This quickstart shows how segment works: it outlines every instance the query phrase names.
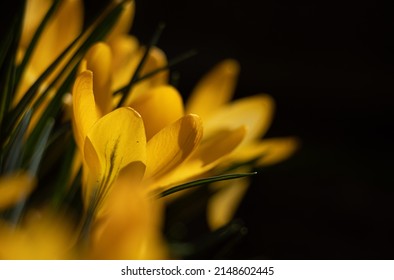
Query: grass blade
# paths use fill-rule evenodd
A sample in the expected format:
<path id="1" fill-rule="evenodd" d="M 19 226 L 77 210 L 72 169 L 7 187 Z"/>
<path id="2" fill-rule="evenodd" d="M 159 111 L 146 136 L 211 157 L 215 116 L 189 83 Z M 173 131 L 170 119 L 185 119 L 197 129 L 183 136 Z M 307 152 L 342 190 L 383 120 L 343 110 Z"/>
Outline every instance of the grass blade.
<path id="1" fill-rule="evenodd" d="M 211 183 L 219 181 L 229 180 L 234 179 L 250 176 L 257 174 L 257 172 L 254 172 L 250 173 L 244 173 L 226 174 L 200 179 L 182 184 L 171 188 L 164 191 L 159 194 L 159 197 L 164 197 L 175 193 L 181 191 L 191 188 Z"/>

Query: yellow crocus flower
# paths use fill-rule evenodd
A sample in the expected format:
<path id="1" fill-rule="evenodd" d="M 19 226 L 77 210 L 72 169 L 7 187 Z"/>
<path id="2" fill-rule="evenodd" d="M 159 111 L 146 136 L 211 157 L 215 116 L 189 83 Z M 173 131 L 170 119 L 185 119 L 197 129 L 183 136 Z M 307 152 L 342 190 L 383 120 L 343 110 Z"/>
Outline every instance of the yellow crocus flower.
<path id="1" fill-rule="evenodd" d="M 276 163 L 289 157 L 296 149 L 298 145 L 297 139 L 293 137 L 266 139 L 261 139 L 267 131 L 272 121 L 274 109 L 274 99 L 266 93 L 239 99 L 231 102 L 240 68 L 238 62 L 228 58 L 217 65 L 199 81 L 191 94 L 186 107 L 186 112 L 200 115 L 204 123 L 204 139 L 208 139 L 224 130 L 233 128 L 242 125 L 246 127 L 247 131 L 246 135 L 238 147 L 225 159 L 225 166 L 230 166 L 235 163 L 247 162 L 251 160 L 257 159 L 255 167 Z M 240 179 L 226 185 L 225 189 L 215 194 L 208 207 L 208 221 L 211 228 L 215 229 L 229 222 L 248 186 L 243 181 L 248 179 Z"/>
<path id="2" fill-rule="evenodd" d="M 95 101 L 93 90 L 94 81 L 92 71 L 83 71 L 76 80 L 73 91 L 73 125 L 76 141 L 83 159 L 84 178 L 83 187 L 84 204 L 87 211 L 96 211 L 96 217 L 93 228 L 93 236 L 92 258 L 103 256 L 103 250 L 108 253 L 111 258 L 123 258 L 126 246 L 119 244 L 119 250 L 114 250 L 111 255 L 105 248 L 104 244 L 113 237 L 112 233 L 121 227 L 123 234 L 130 231 L 124 238 L 124 244 L 139 244 L 143 246 L 137 255 L 132 255 L 133 258 L 149 258 L 145 253 L 151 250 L 142 249 L 147 246 L 144 238 L 148 238 L 152 244 L 159 243 L 160 230 L 157 222 L 148 224 L 148 226 L 141 225 L 128 216 L 141 214 L 140 206 L 136 208 L 129 204 L 130 199 L 138 199 L 139 203 L 150 209 L 158 201 L 151 198 L 151 189 L 146 186 L 181 165 L 197 148 L 202 137 L 202 125 L 198 116 L 190 114 L 182 117 L 160 130 L 147 141 L 143 121 L 139 113 L 129 107 L 122 107 L 102 116 Z M 125 205 L 124 213 L 118 209 L 116 205 Z M 126 202 L 118 201 L 124 198 L 128 197 Z M 97 239 L 102 240 L 97 243 L 93 241 Z M 118 196 L 119 191 L 124 194 Z"/>
<path id="3" fill-rule="evenodd" d="M 133 108 L 141 115 L 144 125 L 147 141 L 149 142 L 153 136 L 166 127 L 185 116 L 185 111 L 182 98 L 179 92 L 173 87 L 165 84 L 164 77 L 159 77 L 155 82 L 150 79 L 157 79 L 153 77 L 147 80 L 144 85 L 132 92 L 127 105 Z M 241 124 L 228 129 L 217 135 L 209 141 L 205 141 L 183 164 L 169 172 L 161 172 L 161 176 L 155 175 L 155 179 L 144 180 L 151 183 L 152 188 L 166 186 L 192 178 L 211 169 L 222 161 L 223 157 L 233 151 L 245 135 L 245 129 Z M 113 97 L 109 89 L 111 85 L 119 78 L 107 69 L 113 69 L 114 54 L 108 44 L 101 42 L 91 48 L 83 61 L 81 69 L 88 69 L 93 71 L 95 79 L 93 79 L 94 97 L 98 114 L 102 115 L 111 111 L 115 106 L 117 99 Z M 165 58 L 154 51 L 153 51 L 145 65 L 149 69 L 153 70 L 165 65 Z M 160 150 L 152 153 L 148 160 L 152 163 L 147 165 L 147 174 L 150 174 L 150 166 L 156 162 L 161 162 L 162 156 Z M 173 148 L 177 149 L 178 145 Z"/>
<path id="4" fill-rule="evenodd" d="M 149 181 L 154 177 L 161 176 L 177 167 L 194 152 L 198 145 L 202 136 L 202 125 L 198 116 L 189 114 L 166 126 L 147 141 L 143 119 L 137 111 L 128 107 L 119 108 L 101 117 L 95 101 L 93 90 L 93 74 L 89 71 L 83 71 L 76 80 L 73 91 L 73 123 L 75 138 L 83 159 L 88 168 L 90 176 L 93 178 L 87 188 L 84 189 L 86 204 L 97 190 L 92 190 L 92 184 L 94 189 L 100 190 L 102 187 L 106 188 L 111 185 L 121 170 L 128 165 L 134 162 L 139 162 L 146 167 L 144 180 Z M 105 183 L 105 186 L 100 185 Z"/>
<path id="5" fill-rule="evenodd" d="M 31 260 L 74 259 L 77 257 L 77 253 L 73 248 L 76 238 L 68 222 L 67 217 L 59 215 L 58 212 L 56 217 L 49 211 L 45 210 L 29 211 L 22 223 L 16 227 L 0 220 L 0 259 L 17 260 L 17 259 L 26 260 Z"/>

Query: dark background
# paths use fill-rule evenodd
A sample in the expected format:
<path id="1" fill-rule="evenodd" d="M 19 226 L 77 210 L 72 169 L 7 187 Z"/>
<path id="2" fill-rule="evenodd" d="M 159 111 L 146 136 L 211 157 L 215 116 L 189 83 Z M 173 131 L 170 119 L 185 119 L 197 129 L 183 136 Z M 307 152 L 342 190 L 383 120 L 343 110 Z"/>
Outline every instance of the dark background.
<path id="1" fill-rule="evenodd" d="M 237 98 L 263 92 L 271 94 L 277 102 L 276 117 L 266 137 L 298 135 L 302 142 L 301 148 L 291 159 L 260 171 L 237 214 L 245 223 L 249 233 L 234 247 L 230 258 L 265 259 L 394 259 L 394 221 L 393 141 L 393 50 L 394 22 L 390 8 L 379 1 L 319 1 L 227 0 L 180 1 L 136 0 L 137 13 L 132 31 L 143 43 L 148 42 L 159 22 L 166 22 L 166 28 L 158 44 L 170 58 L 195 47 L 200 55 L 174 67 L 180 76 L 179 88 L 186 97 L 200 77 L 216 63 L 225 58 L 236 58 L 241 64 L 241 74 L 236 94 Z"/>

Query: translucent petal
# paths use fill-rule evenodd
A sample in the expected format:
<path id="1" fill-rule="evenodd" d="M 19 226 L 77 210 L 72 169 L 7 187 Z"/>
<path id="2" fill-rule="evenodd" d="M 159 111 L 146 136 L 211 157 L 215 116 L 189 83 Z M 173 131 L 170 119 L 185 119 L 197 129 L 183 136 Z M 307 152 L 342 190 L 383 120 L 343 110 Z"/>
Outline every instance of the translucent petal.
<path id="1" fill-rule="evenodd" d="M 123 6 L 123 11 L 114 27 L 112 28 L 110 33 L 107 36 L 107 40 L 110 41 L 118 36 L 125 34 L 126 34 L 130 31 L 134 17 L 135 11 L 135 1 L 127 1 Z M 112 1 L 115 2 L 120 2 L 118 1 Z"/>
<path id="2" fill-rule="evenodd" d="M 199 144 L 202 137 L 202 123 L 200 119 L 197 115 L 187 115 L 174 123 L 164 128 L 155 135 L 147 144 L 147 151 L 148 155 L 147 162 L 147 168 L 146 177 L 159 177 L 175 168 L 179 165 L 195 151 Z"/>
<path id="3" fill-rule="evenodd" d="M 92 46 L 89 50 L 85 57 L 86 65 L 85 64 L 86 69 L 92 71 L 94 75 L 93 84 L 93 88 L 96 105 L 101 115 L 104 115 L 111 111 L 112 107 L 112 92 L 110 91 L 111 87 L 111 77 L 112 73 L 111 69 L 112 65 L 112 61 L 111 48 L 106 44 L 101 42 Z"/>
<path id="4" fill-rule="evenodd" d="M 79 0 L 64 0 L 60 5 L 50 21 L 44 30 L 33 53 L 31 60 L 31 64 L 34 68 L 37 75 L 41 74 L 60 54 L 81 32 L 83 24 L 83 3 Z"/>
<path id="5" fill-rule="evenodd" d="M 109 42 L 112 52 L 113 61 L 112 65 L 113 77 L 112 90 L 114 91 L 119 89 L 124 86 L 129 82 L 138 63 L 140 58 L 139 43 L 136 37 L 124 35 L 121 35 L 114 38 Z"/>
<path id="6" fill-rule="evenodd" d="M 200 115 L 204 121 L 214 112 L 231 99 L 235 90 L 240 67 L 237 61 L 228 58 L 217 65 L 201 79 L 194 89 L 187 103 L 187 113 L 194 113 Z"/>
<path id="7" fill-rule="evenodd" d="M 210 199 L 207 206 L 207 220 L 208 224 L 213 231 L 229 223 L 232 219 L 242 199 L 248 188 L 250 179 L 246 178 L 240 178 L 232 180 L 220 182 L 214 184 L 215 193 Z"/>
<path id="8" fill-rule="evenodd" d="M 246 133 L 245 127 L 244 126 L 231 130 L 222 131 L 213 137 L 207 140 L 202 142 L 200 146 L 192 156 L 172 172 L 163 177 L 153 185 L 155 188 L 183 182 L 188 179 L 194 178 L 210 170 L 226 160 L 227 156 L 241 143 Z"/>
<path id="9" fill-rule="evenodd" d="M 288 158 L 298 149 L 299 145 L 299 140 L 294 137 L 285 137 L 281 138 L 276 138 L 264 139 L 260 141 L 255 141 L 242 146 L 235 150 L 229 157 L 228 162 L 231 163 L 238 162 L 236 163 L 247 162 L 253 160 L 258 159 L 254 166 L 264 166 L 274 164 L 284 160 Z"/>
<path id="10" fill-rule="evenodd" d="M 89 181 L 98 184 L 88 185 L 87 188 L 93 188 L 93 190 L 88 190 L 85 192 L 88 196 L 93 195 L 97 192 L 100 200 L 108 193 L 109 189 L 123 167 L 128 165 L 133 162 L 142 162 L 144 165 L 146 161 L 146 141 L 143 123 L 141 117 L 137 112 L 130 108 L 122 107 L 106 115 L 97 121 L 87 134 L 87 139 L 85 142 L 85 159 L 90 171 L 93 178 Z"/>
<path id="11" fill-rule="evenodd" d="M 52 0 L 30 0 L 26 2 L 26 8 L 25 15 L 23 23 L 23 28 L 21 40 L 20 44 L 22 48 L 27 48 L 38 26 L 44 17 L 46 13 L 51 6 Z"/>
<path id="12" fill-rule="evenodd" d="M 91 71 L 84 71 L 80 74 L 79 74 L 74 84 L 73 91 L 73 124 L 74 136 L 77 144 L 82 153 L 84 149 L 84 144 L 85 138 L 88 132 L 93 125 L 99 118 L 99 114 L 96 109 L 95 101 L 93 91 L 93 75 Z"/>
<path id="13" fill-rule="evenodd" d="M 130 105 L 135 100 L 136 100 L 145 94 L 146 91 L 156 86 L 168 84 L 169 71 L 167 69 L 166 71 L 162 71 L 150 77 L 138 82 L 131 88 L 131 92 L 128 99 L 124 103 Z M 165 53 L 161 50 L 153 46 L 150 51 L 140 73 L 139 77 L 142 77 L 147 74 L 159 68 L 167 66 L 167 59 Z M 137 57 L 138 64 L 139 63 L 146 48 L 140 48 L 140 57 Z M 135 70 L 134 68 L 133 74 Z"/>
<path id="14" fill-rule="evenodd" d="M 103 216 L 97 221 L 93 227 L 92 236 L 92 246 L 88 257 L 94 259 L 160 259 L 168 257 L 164 241 L 161 235 L 163 208 L 162 201 L 147 197 L 145 190 L 141 185 L 131 183 L 121 174 L 114 184 L 114 188 L 107 201 L 107 210 Z"/>
<path id="15" fill-rule="evenodd" d="M 160 86 L 153 88 L 141 95 L 139 99 L 131 103 L 131 107 L 137 110 L 141 115 L 144 121 L 147 138 L 149 140 L 159 131 L 168 125 L 176 121 L 184 115 L 184 111 L 182 98 L 178 91 L 174 87 L 165 85 L 167 86 Z"/>
<path id="16" fill-rule="evenodd" d="M 217 131 L 225 129 L 232 129 L 240 126 L 245 125 L 247 129 L 247 134 L 244 143 L 246 143 L 254 139 L 257 139 L 263 136 L 268 129 L 272 121 L 274 106 L 274 101 L 270 96 L 261 94 L 237 100 L 225 106 L 223 106 L 208 119 L 204 121 L 204 137 L 209 137 Z"/>
<path id="17" fill-rule="evenodd" d="M 275 164 L 285 160 L 291 156 L 296 152 L 300 145 L 300 143 L 298 139 L 294 137 L 288 137 L 284 138 L 275 138 L 267 139 L 261 142 L 259 146 L 262 146 L 258 149 L 265 149 L 265 152 L 263 152 L 263 155 L 257 163 L 257 166 L 263 166 Z"/>

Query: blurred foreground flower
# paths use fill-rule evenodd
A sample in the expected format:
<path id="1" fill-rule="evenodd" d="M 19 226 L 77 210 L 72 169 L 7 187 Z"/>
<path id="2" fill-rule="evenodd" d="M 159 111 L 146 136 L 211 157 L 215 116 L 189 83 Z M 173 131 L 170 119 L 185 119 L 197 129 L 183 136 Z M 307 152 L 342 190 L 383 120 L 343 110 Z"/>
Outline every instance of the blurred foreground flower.
<path id="1" fill-rule="evenodd" d="M 208 207 L 209 239 L 202 248 L 214 244 L 226 229 L 249 183 L 246 178 L 255 174 L 253 169 L 288 158 L 298 145 L 294 138 L 260 140 L 269 127 L 273 112 L 273 99 L 267 95 L 259 95 L 231 102 L 239 67 L 233 59 L 224 61 L 204 77 L 196 87 L 186 105 L 177 89 L 168 83 L 169 68 L 191 54 L 187 54 L 168 61 L 164 53 L 155 46 L 162 30 L 161 25 L 148 45 L 142 47 L 137 39 L 129 34 L 134 13 L 134 1 L 113 1 L 103 13 L 89 23 L 83 20 L 83 6 L 80 0 L 18 0 L 16 6 L 17 12 L 1 45 L 0 59 L 1 69 L 0 83 L 2 94 L 0 111 L 1 143 L 0 166 L 0 259 L 151 259 L 184 258 L 197 256 L 195 252 L 179 245 L 164 228 L 168 220 L 176 220 L 178 216 L 166 211 L 173 203 L 191 195 L 195 201 L 201 200 L 197 191 L 208 185 L 211 189 Z M 189 248 L 199 247 L 191 242 Z"/>

